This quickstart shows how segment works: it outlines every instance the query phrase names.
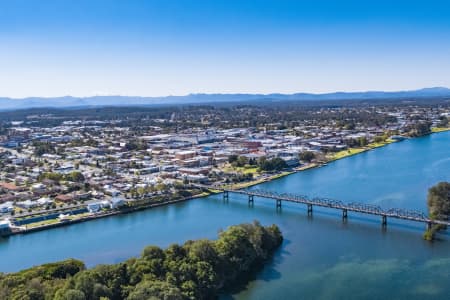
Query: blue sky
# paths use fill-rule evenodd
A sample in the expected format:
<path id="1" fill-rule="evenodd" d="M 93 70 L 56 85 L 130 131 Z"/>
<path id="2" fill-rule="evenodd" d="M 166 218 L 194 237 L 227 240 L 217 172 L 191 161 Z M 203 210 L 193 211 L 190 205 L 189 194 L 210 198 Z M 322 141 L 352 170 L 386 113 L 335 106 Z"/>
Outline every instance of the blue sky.
<path id="1" fill-rule="evenodd" d="M 435 86 L 450 86 L 450 5 L 449 1 L 327 0 L 294 1 L 286 0 L 130 0 L 126 1 L 106 0 L 0 0 L 0 96 L 18 97 L 35 96 L 88 96 L 100 94 L 155 96 L 195 93 L 232 93 L 236 92 L 267 93 L 319 92 L 369 90 L 399 90 Z"/>

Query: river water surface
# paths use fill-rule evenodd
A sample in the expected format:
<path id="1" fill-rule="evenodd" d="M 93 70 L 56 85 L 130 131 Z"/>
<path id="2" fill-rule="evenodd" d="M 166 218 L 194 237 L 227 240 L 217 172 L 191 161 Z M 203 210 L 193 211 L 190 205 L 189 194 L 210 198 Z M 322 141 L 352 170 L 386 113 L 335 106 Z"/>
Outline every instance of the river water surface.
<path id="1" fill-rule="evenodd" d="M 114 263 L 138 255 L 145 245 L 153 244 L 164 247 L 172 243 L 181 243 L 189 239 L 215 238 L 219 229 L 224 229 L 230 225 L 258 220 L 265 225 L 275 223 L 280 227 L 286 239 L 274 257 L 247 286 L 231 295 L 224 295 L 223 298 L 254 299 L 450 299 L 450 237 L 448 233 L 440 235 L 440 241 L 429 243 L 421 239 L 424 225 L 388 219 L 387 231 L 381 228 L 381 219 L 349 213 L 348 223 L 342 223 L 340 212 L 314 208 L 313 217 L 307 217 L 305 205 L 284 203 L 281 211 L 276 212 L 274 200 L 256 198 L 253 208 L 248 206 L 246 197 L 230 194 L 229 203 L 223 203 L 221 194 L 164 207 L 160 207 L 127 215 L 117 216 L 25 235 L 19 235 L 0 240 L 0 271 L 11 272 L 35 265 L 71 257 L 83 260 L 89 266 L 104 263 Z M 428 188 L 440 181 L 450 181 L 450 131 L 401 142 L 334 162 L 325 167 L 298 173 L 257 186 L 269 190 L 335 198 L 348 202 L 356 201 L 380 205 L 385 208 L 398 207 L 426 211 L 426 196 Z"/>

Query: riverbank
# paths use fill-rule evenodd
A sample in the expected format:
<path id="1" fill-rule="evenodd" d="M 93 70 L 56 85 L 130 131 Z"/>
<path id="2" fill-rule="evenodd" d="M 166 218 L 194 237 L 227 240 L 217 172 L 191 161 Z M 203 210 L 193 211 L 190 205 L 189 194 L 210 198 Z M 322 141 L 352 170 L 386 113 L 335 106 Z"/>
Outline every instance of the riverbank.
<path id="1" fill-rule="evenodd" d="M 386 142 L 371 143 L 364 147 L 352 148 L 348 148 L 350 149 L 340 151 L 328 156 L 328 161 L 326 162 L 331 162 L 340 159 L 344 158 L 358 154 L 388 145 L 393 143 L 398 142 L 397 140 L 389 139 L 385 141 Z"/>
<path id="2" fill-rule="evenodd" d="M 223 188 L 232 189 L 242 189 L 257 185 L 266 182 L 278 179 L 295 173 L 304 171 L 315 168 L 324 166 L 331 162 L 351 156 L 358 154 L 391 144 L 398 141 L 390 139 L 384 142 L 374 143 L 369 144 L 365 147 L 357 148 L 351 148 L 346 150 L 340 151 L 328 156 L 326 161 L 318 163 L 311 163 L 298 167 L 291 169 L 293 170 L 285 171 L 272 175 L 267 175 L 262 178 L 259 178 L 255 180 L 233 184 L 223 186 Z"/>
<path id="3" fill-rule="evenodd" d="M 450 127 L 434 127 L 431 129 L 432 133 L 437 133 L 441 132 L 450 131 Z"/>
<path id="4" fill-rule="evenodd" d="M 394 293 L 397 298 L 420 299 L 446 299 L 450 288 L 444 279 L 449 267 L 448 260 L 450 256 L 450 236 L 446 233 L 433 244 L 422 240 L 423 225 L 392 220 L 384 230 L 380 225 L 379 218 L 373 219 L 363 215 L 359 216 L 349 213 L 347 222 L 343 223 L 339 215 L 316 209 L 312 218 L 307 216 L 306 206 L 283 204 L 282 211 L 277 211 L 272 200 L 255 198 L 254 207 L 248 207 L 246 196 L 231 195 L 228 202 L 223 201 L 221 195 L 217 195 L 120 216 L 111 217 L 64 227 L 11 237 L 0 241 L 1 271 L 9 273 L 45 263 L 58 261 L 73 257 L 86 263 L 87 269 L 99 265 L 119 263 L 139 256 L 145 246 L 151 244 L 164 248 L 174 243 L 181 243 L 188 240 L 215 239 L 218 231 L 234 224 L 247 223 L 257 219 L 264 225 L 277 224 L 285 235 L 285 241 L 270 262 L 246 285 L 245 290 L 227 293 L 221 299 L 295 299 L 300 288 L 306 299 L 314 299 L 319 291 L 321 297 L 348 298 L 349 292 L 363 298 L 369 296 L 390 299 Z M 450 138 L 450 133 L 442 133 L 419 139 L 412 139 L 370 152 L 341 160 L 307 172 L 300 172 L 256 187 L 283 193 L 296 193 L 329 197 L 347 202 L 360 201 L 370 204 L 379 203 L 379 199 L 388 199 L 391 206 L 423 210 L 427 190 L 431 182 L 450 180 L 449 175 L 448 146 Z M 424 284 L 432 288 L 435 294 L 417 294 L 415 288 Z M 368 270 L 375 275 L 368 278 L 360 276 L 361 270 Z M 341 285 L 343 280 L 356 283 L 349 287 Z M 419 280 L 416 274 L 424 274 Z"/>
<path id="5" fill-rule="evenodd" d="M 3 234 L 7 236 L 18 234 L 22 234 L 54 228 L 87 221 L 116 215 L 129 213 L 150 208 L 172 204 L 185 201 L 196 198 L 202 198 L 214 194 L 220 193 L 222 191 L 212 189 L 190 197 L 167 201 L 151 203 L 114 211 L 107 211 L 99 213 L 80 216 L 80 218 L 72 216 L 71 218 L 64 220 L 55 219 L 45 220 L 27 225 L 26 229 L 16 229 L 7 234 Z M 291 170 L 269 175 L 269 174 L 262 175 L 262 177 L 255 180 L 223 186 L 223 188 L 232 189 L 243 189 L 281 178 L 299 172 L 324 166 L 328 163 L 378 148 L 382 147 L 398 141 L 394 140 L 387 140 L 386 142 L 376 143 L 372 143 L 362 148 L 353 148 L 335 153 L 324 162 L 320 163 L 312 163 L 295 168 Z M 438 133 L 450 130 L 450 128 L 439 128 L 431 133 Z"/>
<path id="6" fill-rule="evenodd" d="M 268 175 L 262 178 L 255 179 L 250 181 L 227 185 L 223 186 L 223 188 L 232 189 L 242 189 L 250 187 L 266 182 L 274 180 L 299 172 L 304 171 L 315 168 L 324 166 L 331 162 L 352 156 L 359 154 L 382 147 L 395 143 L 402 141 L 400 140 L 392 139 L 388 139 L 383 142 L 375 142 L 371 143 L 364 147 L 351 148 L 344 150 L 328 155 L 326 161 L 318 163 L 311 163 L 286 171 L 272 175 Z M 448 128 L 444 128 L 432 127 L 430 134 L 439 133 L 443 132 L 450 131 L 450 127 Z M 255 173 L 252 167 L 252 171 L 247 171 L 247 173 Z M 410 138 L 405 136 L 405 139 Z M 246 168 L 239 168 L 244 170 Z"/>
<path id="7" fill-rule="evenodd" d="M 70 216 L 71 218 L 63 220 L 55 219 L 46 220 L 29 224 L 25 226 L 18 226 L 14 228 L 9 232 L 2 234 L 3 237 L 6 237 L 19 234 L 25 234 L 69 225 L 98 219 L 117 215 L 133 213 L 134 212 L 151 208 L 169 205 L 186 201 L 193 199 L 205 197 L 213 193 L 202 192 L 203 193 L 189 197 L 167 201 L 150 203 L 146 205 L 132 206 L 128 206 L 123 208 L 110 211 L 104 211 L 96 213 L 85 213 L 78 215 L 74 215 Z"/>

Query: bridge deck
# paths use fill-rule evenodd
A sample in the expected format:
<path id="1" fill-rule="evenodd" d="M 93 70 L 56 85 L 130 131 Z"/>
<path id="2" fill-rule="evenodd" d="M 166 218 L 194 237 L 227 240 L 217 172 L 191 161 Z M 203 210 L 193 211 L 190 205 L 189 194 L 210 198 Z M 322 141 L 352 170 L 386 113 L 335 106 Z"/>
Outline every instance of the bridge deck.
<path id="1" fill-rule="evenodd" d="M 227 189 L 214 187 L 203 185 L 194 185 L 201 188 L 214 189 L 224 192 L 228 192 L 277 200 L 316 206 L 353 212 L 380 216 L 424 223 L 429 224 L 436 224 L 450 226 L 450 221 L 429 219 L 423 212 L 412 210 L 396 208 L 387 209 L 383 209 L 379 206 L 369 204 L 352 202 L 353 203 L 345 203 L 341 201 L 327 198 L 321 198 L 317 197 L 313 198 L 301 195 L 297 195 L 286 193 L 279 193 L 258 189 L 254 189 L 250 190 L 246 189 L 241 190 Z"/>

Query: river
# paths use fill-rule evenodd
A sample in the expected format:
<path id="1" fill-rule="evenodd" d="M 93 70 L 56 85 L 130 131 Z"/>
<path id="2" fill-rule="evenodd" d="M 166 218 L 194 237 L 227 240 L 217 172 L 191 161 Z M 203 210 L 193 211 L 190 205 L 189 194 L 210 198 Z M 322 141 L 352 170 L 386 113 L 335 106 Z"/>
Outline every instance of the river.
<path id="1" fill-rule="evenodd" d="M 440 241 L 429 243 L 422 239 L 424 225 L 388 219 L 387 230 L 382 230 L 380 218 L 349 213 L 348 223 L 342 223 L 340 212 L 314 208 L 313 216 L 308 218 L 305 206 L 291 203 L 283 203 L 282 211 L 276 212 L 274 200 L 256 198 L 253 208 L 248 206 L 246 197 L 230 194 L 229 203 L 223 203 L 221 194 L 168 206 L 156 208 L 131 214 L 111 217 L 60 228 L 23 235 L 19 235 L 0 240 L 0 271 L 11 272 L 42 263 L 60 260 L 72 257 L 83 260 L 89 267 L 101 263 L 115 263 L 139 254 L 145 245 L 153 244 L 164 247 L 172 243 L 181 243 L 189 239 L 215 238 L 219 230 L 233 224 L 258 220 L 265 225 L 274 223 L 279 225 L 285 237 L 285 241 L 274 257 L 247 286 L 230 295 L 223 295 L 224 299 L 409 299 L 448 299 L 450 292 L 450 234 L 439 235 Z M 385 207 L 399 207 L 426 211 L 426 196 L 428 188 L 440 181 L 450 181 L 450 131 L 393 144 L 331 163 L 327 166 L 298 173 L 257 186 L 268 190 L 329 197 L 349 202 L 354 201 L 376 204 Z"/>

